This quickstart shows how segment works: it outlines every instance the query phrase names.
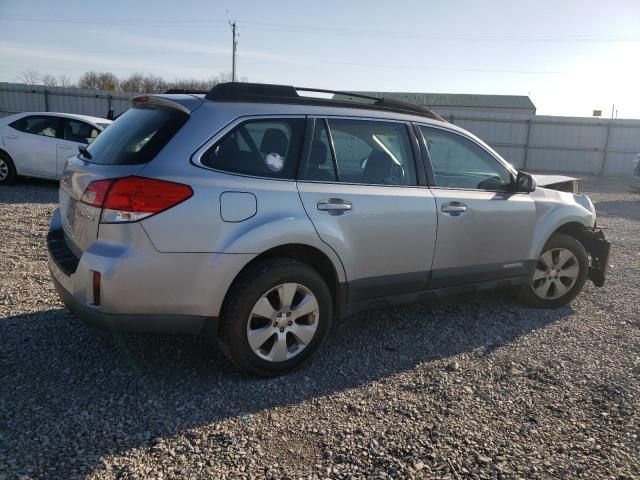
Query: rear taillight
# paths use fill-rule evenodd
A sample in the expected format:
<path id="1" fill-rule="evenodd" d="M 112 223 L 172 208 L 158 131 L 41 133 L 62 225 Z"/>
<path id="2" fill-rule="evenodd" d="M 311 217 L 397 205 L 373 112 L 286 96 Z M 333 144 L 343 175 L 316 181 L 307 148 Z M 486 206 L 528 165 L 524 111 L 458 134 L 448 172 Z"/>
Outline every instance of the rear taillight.
<path id="1" fill-rule="evenodd" d="M 115 180 L 113 179 L 105 179 L 107 180 L 92 181 L 88 186 L 82 195 L 81 202 L 96 207 L 101 208 L 104 202 L 104 200 L 109 189 Z"/>
<path id="2" fill-rule="evenodd" d="M 166 210 L 190 198 L 194 194 L 190 186 L 162 180 L 132 176 L 116 179 L 100 180 L 91 182 L 85 191 L 81 200 L 82 202 L 102 209 L 101 223 L 116 223 L 137 221 Z"/>

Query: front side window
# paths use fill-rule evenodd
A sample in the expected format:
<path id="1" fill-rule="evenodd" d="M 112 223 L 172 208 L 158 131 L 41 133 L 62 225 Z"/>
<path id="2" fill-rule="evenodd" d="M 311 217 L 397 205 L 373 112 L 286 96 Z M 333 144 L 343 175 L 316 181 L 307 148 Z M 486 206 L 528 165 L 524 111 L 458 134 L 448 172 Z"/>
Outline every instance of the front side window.
<path id="1" fill-rule="evenodd" d="M 475 189 L 495 191 L 505 191 L 509 189 L 512 181 L 512 177 L 509 171 L 487 152 L 474 142 L 460 135 L 439 129 L 421 126 L 420 128 L 424 137 L 432 166 L 434 171 L 436 186 L 445 188 L 468 189 Z"/>
<path id="2" fill-rule="evenodd" d="M 284 179 L 294 179 L 302 145 L 305 125 L 305 118 L 289 118 L 287 119 L 261 119 L 249 120 L 238 125 L 204 153 L 200 159 L 202 165 L 227 172 L 255 176 Z"/>
<path id="3" fill-rule="evenodd" d="M 55 138 L 60 119 L 59 117 L 43 116 L 27 116 L 12 123 L 11 126 L 15 129 L 27 133 L 49 137 Z"/>
<path id="4" fill-rule="evenodd" d="M 401 123 L 360 120 L 332 119 L 328 121 L 334 143 L 338 181 L 348 183 L 374 184 L 381 185 L 416 185 L 416 174 L 412 151 L 406 125 Z"/>
<path id="5" fill-rule="evenodd" d="M 95 127 L 87 123 L 77 120 L 65 119 L 64 122 L 63 139 L 70 141 L 85 144 L 89 144 L 93 142 L 99 134 L 99 130 Z"/>

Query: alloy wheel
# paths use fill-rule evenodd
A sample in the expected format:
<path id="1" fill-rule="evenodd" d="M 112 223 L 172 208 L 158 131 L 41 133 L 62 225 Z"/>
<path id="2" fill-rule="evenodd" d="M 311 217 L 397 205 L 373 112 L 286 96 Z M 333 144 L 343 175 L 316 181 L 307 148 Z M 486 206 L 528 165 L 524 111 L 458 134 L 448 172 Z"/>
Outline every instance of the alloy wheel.
<path id="1" fill-rule="evenodd" d="M 570 291 L 577 281 L 580 271 L 579 263 L 575 255 L 569 250 L 565 248 L 555 248 L 547 251 L 542 254 L 539 259 L 532 279 L 531 286 L 534 293 L 540 298 L 547 300 L 554 300 L 562 297 Z"/>
<path id="2" fill-rule="evenodd" d="M 0 181 L 4 180 L 8 177 L 9 173 L 9 167 L 5 160 L 1 158 L 0 159 Z"/>
<path id="3" fill-rule="evenodd" d="M 319 319 L 319 307 L 317 299 L 309 289 L 297 283 L 284 283 L 273 288 L 261 296 L 254 306 L 247 321 L 247 340 L 252 351 L 261 358 L 270 362 L 284 362 L 301 353 L 312 341 L 317 331 Z"/>

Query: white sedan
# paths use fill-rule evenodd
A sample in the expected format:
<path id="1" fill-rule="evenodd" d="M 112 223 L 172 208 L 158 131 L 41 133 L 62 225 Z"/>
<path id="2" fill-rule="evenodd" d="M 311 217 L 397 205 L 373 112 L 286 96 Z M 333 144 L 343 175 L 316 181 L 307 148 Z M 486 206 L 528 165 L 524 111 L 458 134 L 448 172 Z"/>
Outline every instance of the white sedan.
<path id="1" fill-rule="evenodd" d="M 67 158 L 77 153 L 79 146 L 87 146 L 113 121 L 101 118 L 82 115 L 46 112 L 27 112 L 0 118 L 0 185 L 13 183 L 18 175 L 54 179 L 60 179 Z"/>

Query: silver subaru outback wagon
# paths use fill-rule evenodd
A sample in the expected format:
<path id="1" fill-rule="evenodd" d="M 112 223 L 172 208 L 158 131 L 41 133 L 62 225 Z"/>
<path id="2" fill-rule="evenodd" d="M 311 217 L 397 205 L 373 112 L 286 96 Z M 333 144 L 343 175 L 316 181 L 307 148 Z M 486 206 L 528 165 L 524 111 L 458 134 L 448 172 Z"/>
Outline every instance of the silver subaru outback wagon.
<path id="1" fill-rule="evenodd" d="M 230 83 L 218 85 L 205 95 L 190 93 L 142 96 L 93 143 L 67 162 L 60 185 L 60 206 L 53 215 L 47 240 L 51 277 L 64 303 L 89 325 L 117 331 L 204 334 L 217 339 L 227 357 L 239 368 L 258 375 L 277 375 L 298 366 L 318 350 L 333 320 L 365 309 L 426 300 L 447 293 L 460 293 L 511 285 L 526 304 L 540 308 L 556 308 L 571 302 L 588 279 L 602 287 L 610 246 L 596 226 L 596 213 L 589 198 L 574 192 L 538 187 L 533 176 L 516 170 L 480 139 L 422 107 L 383 99 L 366 98 L 331 100 L 301 95 L 302 90 L 284 86 Z"/>

